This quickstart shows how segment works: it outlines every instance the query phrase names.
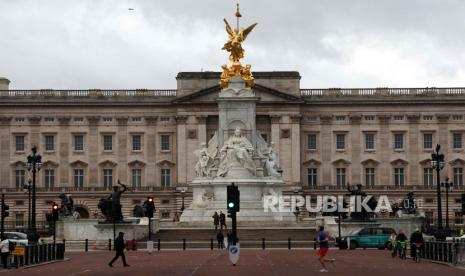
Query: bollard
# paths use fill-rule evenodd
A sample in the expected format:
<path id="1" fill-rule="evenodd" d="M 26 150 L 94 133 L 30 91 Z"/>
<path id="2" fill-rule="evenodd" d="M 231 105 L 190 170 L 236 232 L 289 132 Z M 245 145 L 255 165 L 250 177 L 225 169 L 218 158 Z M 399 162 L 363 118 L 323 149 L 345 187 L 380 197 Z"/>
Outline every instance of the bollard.
<path id="1" fill-rule="evenodd" d="M 63 254 L 65 252 L 66 244 L 66 239 L 63 239 Z"/>
<path id="2" fill-rule="evenodd" d="M 111 237 L 108 241 L 108 248 L 110 252 L 111 250 L 111 246 L 112 248 L 111 240 L 112 242 Z"/>
<path id="3" fill-rule="evenodd" d="M 214 244 L 213 239 L 210 239 L 210 247 L 212 251 L 214 247 Z"/>
<path id="4" fill-rule="evenodd" d="M 88 239 L 85 239 L 85 252 L 88 252 Z"/>
<path id="5" fill-rule="evenodd" d="M 288 250 L 291 250 L 291 238 L 288 238 Z"/>
<path id="6" fill-rule="evenodd" d="M 184 237 L 183 242 L 183 250 L 186 250 L 186 240 Z"/>
<path id="7" fill-rule="evenodd" d="M 157 241 L 157 250 L 160 251 L 161 247 L 160 240 L 159 238 Z"/>
<path id="8" fill-rule="evenodd" d="M 262 250 L 265 250 L 265 238 L 262 238 Z"/>
<path id="9" fill-rule="evenodd" d="M 315 237 L 314 239 L 314 244 L 313 245 L 315 251 L 317 248 L 317 241 Z"/>
<path id="10" fill-rule="evenodd" d="M 136 243 L 135 239 L 132 239 L 132 250 L 135 251 L 136 251 L 137 247 L 136 249 Z"/>

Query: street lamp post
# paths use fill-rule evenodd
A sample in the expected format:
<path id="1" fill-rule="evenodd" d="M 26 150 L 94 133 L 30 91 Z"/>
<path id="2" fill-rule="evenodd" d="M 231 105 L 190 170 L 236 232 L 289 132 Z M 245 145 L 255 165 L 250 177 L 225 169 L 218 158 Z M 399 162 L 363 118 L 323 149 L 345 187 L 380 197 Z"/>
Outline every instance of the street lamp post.
<path id="1" fill-rule="evenodd" d="M 23 187 L 24 190 L 27 190 L 28 194 L 28 220 L 27 224 L 28 228 L 28 232 L 31 232 L 31 200 L 32 180 L 30 179 L 28 179 L 28 184 L 24 184 Z"/>
<path id="2" fill-rule="evenodd" d="M 444 158 L 444 154 L 440 154 L 439 152 L 440 148 L 440 144 L 437 144 L 435 151 L 431 156 L 431 167 L 436 170 L 437 176 L 437 213 L 438 211 L 437 218 L 437 231 L 436 236 L 438 239 L 443 237 L 442 213 L 441 198 L 440 172 L 444 167 L 445 163 Z"/>
<path id="3" fill-rule="evenodd" d="M 441 187 L 445 190 L 446 196 L 446 230 L 447 232 L 450 230 L 449 223 L 449 199 L 448 195 L 450 190 L 452 190 L 453 186 L 453 183 L 449 181 L 449 177 L 444 180 L 446 181 L 441 183 Z"/>
<path id="4" fill-rule="evenodd" d="M 181 189 L 182 204 L 181 208 L 181 212 L 182 214 L 185 208 L 185 199 L 184 201 L 185 197 L 185 189 Z"/>
<path id="5" fill-rule="evenodd" d="M 32 155 L 27 156 L 27 169 L 32 172 L 32 195 L 31 218 L 31 225 L 28 239 L 33 242 L 37 242 L 39 237 L 38 238 L 36 223 L 36 173 L 41 169 L 42 163 L 41 155 L 37 154 L 37 147 L 33 145 L 32 149 Z"/>

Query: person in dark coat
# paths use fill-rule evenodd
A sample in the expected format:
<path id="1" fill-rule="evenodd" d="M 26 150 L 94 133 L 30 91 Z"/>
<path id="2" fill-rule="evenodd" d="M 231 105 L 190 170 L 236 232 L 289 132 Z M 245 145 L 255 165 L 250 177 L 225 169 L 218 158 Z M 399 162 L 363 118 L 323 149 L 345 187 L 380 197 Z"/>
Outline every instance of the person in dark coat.
<path id="1" fill-rule="evenodd" d="M 219 225 L 219 216 L 217 212 L 215 210 L 215 212 L 212 217 L 213 219 L 214 224 L 215 228 L 215 232 L 216 231 Z"/>
<path id="2" fill-rule="evenodd" d="M 115 240 L 115 244 L 114 244 L 116 252 L 116 254 L 115 256 L 108 265 L 111 267 L 113 267 L 113 265 L 112 264 L 121 256 L 123 263 L 124 267 L 128 267 L 129 266 L 126 262 L 126 260 L 124 252 L 125 245 L 124 244 L 124 234 L 123 232 L 119 232 L 118 236 Z"/>
<path id="3" fill-rule="evenodd" d="M 219 216 L 220 226 L 220 230 L 222 230 L 224 225 L 225 229 L 227 229 L 226 222 L 226 217 L 224 213 L 223 214 L 221 210 Z"/>
<path id="4" fill-rule="evenodd" d="M 223 236 L 221 229 L 218 233 L 216 239 L 217 237 L 218 246 L 217 244 L 218 248 L 219 249 L 224 249 L 224 234 Z"/>
<path id="5" fill-rule="evenodd" d="M 416 257 L 416 244 L 419 244 L 421 251 L 423 248 L 423 246 L 424 240 L 422 232 L 417 228 L 411 235 L 410 239 L 411 245 L 411 257 L 414 258 Z"/>

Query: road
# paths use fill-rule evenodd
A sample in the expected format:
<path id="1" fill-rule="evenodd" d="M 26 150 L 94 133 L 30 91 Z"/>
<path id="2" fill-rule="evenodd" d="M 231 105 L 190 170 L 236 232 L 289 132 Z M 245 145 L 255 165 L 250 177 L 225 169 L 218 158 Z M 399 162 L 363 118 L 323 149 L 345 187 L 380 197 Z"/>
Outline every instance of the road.
<path id="1" fill-rule="evenodd" d="M 121 260 L 117 261 L 112 269 L 106 264 L 113 257 L 113 253 L 104 251 L 86 252 L 70 252 L 65 255 L 71 260 L 26 269 L 12 270 L 2 270 L 0 275 L 61 275 L 167 275 L 172 276 L 183 275 L 242 276 L 289 275 L 293 276 L 319 274 L 319 265 L 316 258 L 315 250 L 242 250 L 238 266 L 232 266 L 229 262 L 227 251 L 192 250 L 184 251 L 163 251 L 154 253 L 150 255 L 143 251 L 132 251 L 126 253 L 128 262 L 131 266 L 126 268 L 122 266 Z M 329 275 L 373 275 L 377 276 L 390 275 L 419 275 L 423 276 L 432 275 L 445 275 L 449 276 L 458 275 L 465 275 L 465 270 L 463 270 L 445 265 L 426 262 L 416 263 L 410 260 L 391 259 L 388 251 L 374 250 L 366 250 L 344 251 L 331 250 L 329 256 L 337 259 L 336 268 L 329 267 Z"/>

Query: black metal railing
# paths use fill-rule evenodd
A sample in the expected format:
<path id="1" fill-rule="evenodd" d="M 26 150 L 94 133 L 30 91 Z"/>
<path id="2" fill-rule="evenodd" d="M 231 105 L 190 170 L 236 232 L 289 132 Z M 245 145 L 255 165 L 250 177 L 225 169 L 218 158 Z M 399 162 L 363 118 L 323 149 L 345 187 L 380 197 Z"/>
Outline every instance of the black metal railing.
<path id="1" fill-rule="evenodd" d="M 14 252 L 12 252 L 10 259 L 10 266 L 18 268 L 20 267 L 33 265 L 53 261 L 60 260 L 64 260 L 65 248 L 65 242 L 63 241 L 62 243 L 58 243 L 54 244 L 51 243 L 34 245 L 22 246 L 18 245 Z M 19 254 L 19 252 L 23 252 L 23 254 Z"/>
<path id="2" fill-rule="evenodd" d="M 465 264 L 465 241 L 463 240 L 461 241 L 449 241 L 443 242 L 433 241 L 425 242 L 423 249 L 421 252 L 421 257 L 425 259 L 435 261 L 448 263 L 456 265 L 461 265 Z"/>

